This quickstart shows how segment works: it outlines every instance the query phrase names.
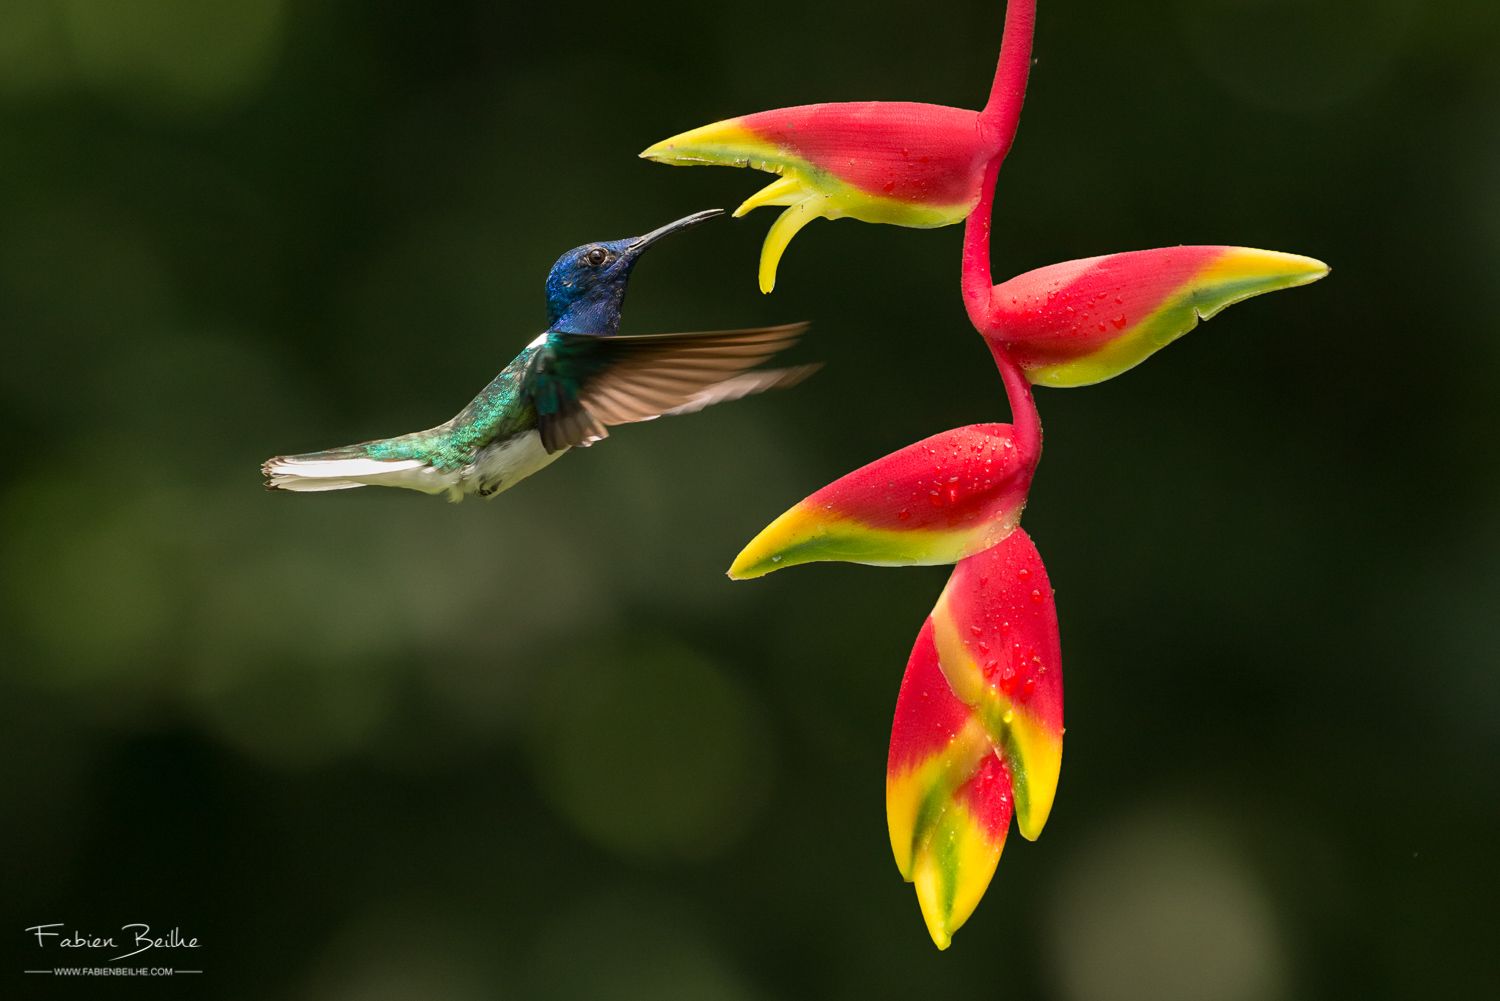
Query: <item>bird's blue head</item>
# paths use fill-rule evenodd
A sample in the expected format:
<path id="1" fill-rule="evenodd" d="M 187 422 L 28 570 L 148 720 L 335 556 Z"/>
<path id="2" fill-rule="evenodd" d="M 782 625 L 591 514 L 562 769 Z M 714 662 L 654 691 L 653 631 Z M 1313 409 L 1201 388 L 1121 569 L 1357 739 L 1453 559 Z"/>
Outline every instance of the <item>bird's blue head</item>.
<path id="1" fill-rule="evenodd" d="M 668 224 L 642 236 L 612 241 L 590 243 L 573 249 L 561 256 L 551 269 L 546 284 L 549 330 L 558 332 L 611 335 L 618 333 L 621 308 L 630 276 L 641 252 L 661 238 L 722 214 L 722 210 L 715 209 L 696 213 Z"/>

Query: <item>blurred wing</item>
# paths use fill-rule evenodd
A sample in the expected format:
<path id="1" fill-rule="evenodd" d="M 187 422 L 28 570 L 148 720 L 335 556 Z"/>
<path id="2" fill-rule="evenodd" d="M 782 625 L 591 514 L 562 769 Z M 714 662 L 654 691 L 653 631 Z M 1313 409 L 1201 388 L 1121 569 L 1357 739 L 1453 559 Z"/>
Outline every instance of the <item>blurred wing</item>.
<path id="1" fill-rule="evenodd" d="M 805 322 L 773 327 L 713 332 L 607 337 L 552 332 L 533 358 L 525 380 L 538 413 L 541 440 L 548 453 L 572 446 L 588 445 L 607 436 L 609 426 L 692 412 L 708 406 L 799 381 L 814 370 L 816 366 L 757 371 L 747 371 L 795 342 L 807 329 Z"/>

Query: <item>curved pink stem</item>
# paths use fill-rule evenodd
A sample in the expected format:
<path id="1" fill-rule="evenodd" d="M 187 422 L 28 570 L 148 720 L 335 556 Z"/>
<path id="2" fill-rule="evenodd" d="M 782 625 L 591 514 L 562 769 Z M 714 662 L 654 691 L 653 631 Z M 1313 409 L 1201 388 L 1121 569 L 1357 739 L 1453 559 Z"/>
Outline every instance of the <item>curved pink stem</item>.
<path id="1" fill-rule="evenodd" d="M 991 286 L 990 243 L 991 220 L 995 186 L 1000 166 L 1012 145 L 1018 126 L 1029 75 L 1035 20 L 1035 0 L 1008 0 L 1001 49 L 989 98 L 980 116 L 980 127 L 991 135 L 995 151 L 986 169 L 979 201 L 966 222 L 962 268 L 962 288 L 965 305 L 972 324 L 983 333 L 987 329 Z"/>
<path id="2" fill-rule="evenodd" d="M 1013 439 L 1020 458 L 1028 469 L 1034 470 L 1040 459 L 1042 444 L 1042 426 L 1034 400 L 1032 386 L 1020 367 L 995 339 L 986 338 L 1002 379 L 1012 415 Z"/>
<path id="3" fill-rule="evenodd" d="M 1008 0 L 1000 53 L 990 95 L 981 115 L 982 126 L 994 129 L 999 140 L 998 155 L 1003 158 L 1013 140 L 1019 121 L 1029 73 L 1035 21 L 1035 0 Z"/>
<path id="4" fill-rule="evenodd" d="M 971 323 L 982 335 L 988 333 L 990 326 L 990 300 L 992 285 L 990 254 L 990 238 L 992 223 L 992 209 L 997 178 L 1003 157 L 997 156 L 987 166 L 978 203 L 966 219 L 963 244 L 961 289 L 965 307 Z"/>

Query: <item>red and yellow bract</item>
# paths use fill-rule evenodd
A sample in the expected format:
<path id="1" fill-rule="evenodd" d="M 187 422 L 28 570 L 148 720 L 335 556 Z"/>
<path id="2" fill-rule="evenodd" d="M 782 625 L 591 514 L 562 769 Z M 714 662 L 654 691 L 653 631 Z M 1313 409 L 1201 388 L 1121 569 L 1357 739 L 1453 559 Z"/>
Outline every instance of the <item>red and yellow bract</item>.
<path id="1" fill-rule="evenodd" d="M 1228 306 L 1266 292 L 1306 284 L 1327 275 L 1328 267 L 1320 261 L 1293 254 L 1231 246 L 1182 246 L 1107 255 L 1051 265 L 1017 276 L 991 289 L 980 332 L 992 342 L 1005 347 L 1033 383 L 1056 387 L 1080 386 L 1104 381 L 1134 366 Z"/>
<path id="2" fill-rule="evenodd" d="M 762 292 L 772 291 L 779 259 L 795 233 L 815 218 L 847 218 L 919 228 L 941 227 L 962 221 L 979 201 L 984 168 L 996 151 L 976 111 L 901 101 L 809 105 L 751 114 L 694 129 L 658 143 L 640 155 L 670 165 L 706 164 L 747 167 L 780 175 L 778 179 L 742 203 L 734 213 L 737 217 L 763 205 L 787 206 L 765 237 L 759 276 Z"/>
<path id="3" fill-rule="evenodd" d="M 888 831 L 896 863 L 904 879 L 914 884 L 929 933 L 940 949 L 950 945 L 953 932 L 970 917 L 990 882 L 1003 848 L 1012 816 L 1010 776 L 1003 759 L 972 710 L 955 697 L 939 665 L 930 619 L 919 632 L 898 696 L 892 729 L 886 785 Z"/>
<path id="4" fill-rule="evenodd" d="M 1034 466 L 1024 444 L 1018 448 L 1011 424 L 983 424 L 964 427 L 937 434 L 879 459 L 827 485 L 781 515 L 748 544 L 733 563 L 728 575 L 736 579 L 755 578 L 781 568 L 817 561 L 840 561 L 889 566 L 947 564 L 999 543 L 1019 522 Z"/>
<path id="5" fill-rule="evenodd" d="M 856 102 L 806 105 L 734 117 L 676 135 L 644 150 L 640 156 L 669 165 L 718 165 L 750 168 L 777 174 L 779 178 L 740 205 L 736 217 L 766 204 L 787 207 L 768 233 L 761 255 L 759 283 L 763 293 L 774 289 L 778 262 L 793 236 L 815 218 L 847 218 L 919 228 L 941 227 L 964 221 L 979 203 L 1013 140 L 1024 96 L 1034 19 L 1034 0 L 1008 3 L 1002 50 L 986 106 L 978 111 L 911 102 Z"/>
<path id="6" fill-rule="evenodd" d="M 1059 776 L 1063 734 L 1061 658 L 1053 593 L 1039 556 L 1025 530 L 1017 529 L 986 551 L 960 561 L 918 637 L 902 683 L 893 724 L 887 778 L 887 820 L 893 851 L 903 877 L 914 883 L 928 932 L 941 950 L 970 915 L 993 877 L 1013 811 L 1023 837 L 1037 838 L 1051 809 Z"/>

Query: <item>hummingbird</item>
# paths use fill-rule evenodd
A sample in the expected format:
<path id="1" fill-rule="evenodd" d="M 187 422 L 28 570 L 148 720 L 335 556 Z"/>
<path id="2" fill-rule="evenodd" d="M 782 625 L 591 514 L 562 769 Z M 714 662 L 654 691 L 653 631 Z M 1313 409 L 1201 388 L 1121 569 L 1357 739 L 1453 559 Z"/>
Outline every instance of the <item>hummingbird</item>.
<path id="1" fill-rule="evenodd" d="M 751 370 L 754 366 L 794 343 L 808 326 L 803 323 L 738 330 L 648 335 L 619 335 L 621 309 L 631 273 L 641 254 L 660 239 L 722 214 L 722 210 L 707 210 L 679 219 L 638 237 L 584 244 L 560 256 L 545 281 L 549 324 L 458 415 L 431 429 L 322 451 L 274 457 L 261 465 L 268 489 L 307 492 L 349 489 L 372 485 L 412 489 L 458 501 L 473 493 L 489 499 L 550 464 L 572 447 L 586 447 L 608 436 L 608 427 L 684 413 L 801 381 L 819 366 Z"/>

